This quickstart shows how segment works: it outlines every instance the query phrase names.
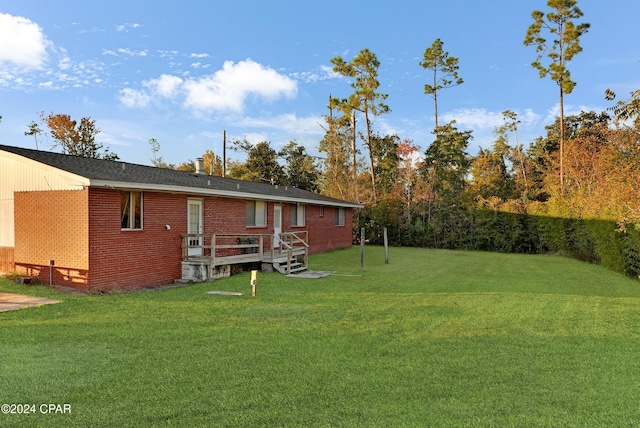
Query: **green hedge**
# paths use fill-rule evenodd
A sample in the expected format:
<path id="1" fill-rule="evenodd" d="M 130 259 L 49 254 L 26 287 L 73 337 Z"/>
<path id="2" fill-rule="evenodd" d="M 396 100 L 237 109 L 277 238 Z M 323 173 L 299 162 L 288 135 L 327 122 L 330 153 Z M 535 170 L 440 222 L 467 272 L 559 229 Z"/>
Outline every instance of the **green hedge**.
<path id="1" fill-rule="evenodd" d="M 640 276 L 640 234 L 637 228 L 632 225 L 621 231 L 615 221 L 548 217 L 550 216 L 519 215 L 505 213 L 490 213 L 498 219 L 488 226 L 490 230 L 482 235 L 495 236 L 489 242 L 493 244 L 480 249 L 499 251 L 541 253 L 554 253 L 572 257 L 581 260 L 600 264 L 614 271 L 636 278 Z M 483 242 L 487 242 L 486 237 Z"/>
<path id="2" fill-rule="evenodd" d="M 414 218 L 409 226 L 401 227 L 393 208 L 380 203 L 377 207 L 363 210 L 360 214 L 355 236 L 359 237 L 359 227 L 366 227 L 368 241 L 373 244 L 382 244 L 382 229 L 387 226 L 390 245 L 521 253 L 544 254 L 558 254 L 602 265 L 614 271 L 636 278 L 640 276 L 640 231 L 632 224 L 622 231 L 614 221 L 552 217 L 540 213 L 517 214 L 493 210 L 453 207 L 433 211 L 429 222 L 423 216 Z"/>

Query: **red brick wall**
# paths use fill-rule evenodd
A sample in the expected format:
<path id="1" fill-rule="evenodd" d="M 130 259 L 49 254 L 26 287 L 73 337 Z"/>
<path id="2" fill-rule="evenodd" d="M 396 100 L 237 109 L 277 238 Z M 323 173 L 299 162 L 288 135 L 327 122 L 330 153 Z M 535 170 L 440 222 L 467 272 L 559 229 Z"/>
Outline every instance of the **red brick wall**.
<path id="1" fill-rule="evenodd" d="M 83 289 L 87 289 L 87 272 L 89 267 L 88 250 L 88 190 L 83 190 L 58 191 L 16 192 L 14 202 L 15 228 L 15 241 L 14 254 L 16 271 L 39 278 L 43 282 L 48 284 L 50 280 L 57 285 L 67 285 Z M 49 260 L 54 260 L 54 265 L 50 279 Z"/>
<path id="2" fill-rule="evenodd" d="M 324 215 L 320 217 L 320 207 L 315 205 L 306 205 L 305 212 L 305 226 L 291 226 L 291 215 L 292 203 L 281 203 L 282 207 L 282 231 L 308 231 L 308 235 L 310 247 L 310 254 L 320 253 L 337 249 L 350 247 L 352 243 L 352 209 L 345 209 L 345 226 L 335 226 L 335 207 L 324 206 Z M 205 233 L 273 234 L 273 220 L 274 202 L 267 202 L 267 227 L 246 227 L 246 200 L 240 200 L 217 198 L 207 198 L 204 205 L 205 217 Z"/>
<path id="3" fill-rule="evenodd" d="M 307 230 L 311 254 L 319 253 L 338 249 L 351 247 L 352 243 L 352 209 L 348 208 L 345 209 L 345 226 L 335 226 L 335 210 L 338 208 L 326 206 L 324 208 L 324 215 L 320 217 L 320 207 L 313 205 L 306 205 L 305 227 L 289 227 L 285 230 Z M 287 205 L 285 209 L 287 213 L 287 225 L 290 225 L 290 205 Z"/>
<path id="4" fill-rule="evenodd" d="M 49 260 L 55 260 L 53 283 L 84 289 L 108 290 L 147 287 L 172 282 L 181 277 L 181 235 L 187 232 L 187 213 L 188 195 L 153 192 L 143 192 L 143 228 L 139 230 L 122 230 L 120 220 L 121 191 L 105 188 L 91 188 L 83 191 L 28 192 L 16 193 L 15 203 L 16 233 L 15 259 L 16 267 L 28 274 L 38 276 L 47 284 L 49 280 Z M 346 209 L 345 226 L 335 226 L 335 207 L 324 207 L 324 216 L 320 216 L 318 206 L 306 205 L 305 227 L 290 227 L 291 204 L 282 203 L 283 231 L 307 230 L 312 254 L 351 246 L 351 209 Z M 203 200 L 204 234 L 273 234 L 273 202 L 267 203 L 267 227 L 246 227 L 246 200 L 210 197 L 194 198 Z"/>
<path id="5" fill-rule="evenodd" d="M 89 217 L 90 267 L 90 288 L 108 290 L 147 287 L 171 282 L 181 277 L 181 234 L 187 231 L 187 196 L 165 193 L 143 192 L 143 228 L 139 230 L 122 230 L 120 217 L 121 191 L 99 188 L 91 188 L 89 197 L 91 209 Z M 166 225 L 170 225 L 170 230 L 166 230 Z"/>

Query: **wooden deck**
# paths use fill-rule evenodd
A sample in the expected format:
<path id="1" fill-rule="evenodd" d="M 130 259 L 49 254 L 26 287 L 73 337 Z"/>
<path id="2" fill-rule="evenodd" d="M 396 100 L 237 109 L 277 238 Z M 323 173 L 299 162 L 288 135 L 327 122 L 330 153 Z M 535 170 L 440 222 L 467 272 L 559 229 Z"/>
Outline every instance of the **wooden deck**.
<path id="1" fill-rule="evenodd" d="M 234 235 L 218 234 L 207 235 L 199 234 L 183 234 L 182 239 L 182 260 L 208 265 L 210 271 L 220 266 L 233 265 L 239 265 L 251 263 L 270 263 L 277 270 L 283 273 L 291 273 L 307 269 L 308 251 L 308 235 L 306 231 L 284 232 L 279 235 L 277 248 L 273 248 L 273 236 L 258 234 L 238 234 Z"/>
<path id="2" fill-rule="evenodd" d="M 265 263 L 284 262 L 288 256 L 288 251 L 281 252 L 277 250 L 273 252 L 266 251 L 261 254 L 257 253 L 254 253 L 225 256 L 218 256 L 214 258 L 210 256 L 200 255 L 202 256 L 190 256 L 184 260 L 195 261 L 210 264 L 215 267 L 216 266 L 252 263 L 261 262 Z M 306 251 L 299 249 L 292 250 L 292 255 L 295 256 L 305 255 Z"/>

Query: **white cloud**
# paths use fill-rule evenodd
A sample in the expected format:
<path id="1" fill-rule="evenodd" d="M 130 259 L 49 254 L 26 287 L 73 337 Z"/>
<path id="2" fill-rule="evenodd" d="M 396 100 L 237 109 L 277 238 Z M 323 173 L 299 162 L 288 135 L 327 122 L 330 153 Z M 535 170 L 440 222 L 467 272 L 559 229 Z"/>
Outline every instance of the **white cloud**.
<path id="1" fill-rule="evenodd" d="M 490 112 L 483 108 L 461 108 L 446 113 L 441 116 L 439 122 L 441 124 L 455 120 L 457 124 L 462 127 L 475 128 L 492 128 L 499 126 L 503 123 L 502 114 L 499 112 Z"/>
<path id="2" fill-rule="evenodd" d="M 455 120 L 458 127 L 476 129 L 493 129 L 496 127 L 501 126 L 505 123 L 502 111 L 489 111 L 483 108 L 461 108 L 446 113 L 440 117 L 440 123 L 444 123 Z M 522 124 L 527 125 L 536 124 L 541 117 L 531 109 L 525 109 L 524 112 L 514 111 L 518 114 L 517 118 Z"/>
<path id="3" fill-rule="evenodd" d="M 48 56 L 46 50 L 50 43 L 48 42 L 39 25 L 26 18 L 3 13 L 0 13 L 0 63 L 7 62 L 21 67 L 32 68 L 39 68 L 43 66 L 46 61 Z"/>
<path id="4" fill-rule="evenodd" d="M 148 87 L 152 94 L 156 94 L 166 98 L 172 98 L 177 95 L 180 90 L 180 87 L 183 81 L 180 77 L 164 74 L 157 79 L 153 79 L 148 81 L 143 82 L 143 86 Z"/>
<path id="5" fill-rule="evenodd" d="M 130 56 L 136 56 L 145 57 L 149 54 L 147 50 L 137 51 L 132 50 L 128 48 L 120 48 L 116 50 L 118 51 L 116 52 Z"/>
<path id="6" fill-rule="evenodd" d="M 600 112 L 606 111 L 606 107 L 590 105 L 580 105 L 564 104 L 564 116 L 578 115 L 582 112 L 587 112 L 591 111 Z M 548 110 L 545 119 L 545 123 L 554 123 L 556 119 L 560 114 L 560 107 L 559 103 L 557 103 Z"/>
<path id="7" fill-rule="evenodd" d="M 116 27 L 116 31 L 121 32 L 128 32 L 130 28 L 131 29 L 136 29 L 141 27 L 141 25 L 137 23 L 129 24 L 131 23 L 124 23 L 126 24 L 117 25 Z"/>
<path id="8" fill-rule="evenodd" d="M 181 77 L 165 74 L 156 79 L 152 79 L 142 82 L 143 89 L 126 88 L 120 91 L 120 101 L 126 106 L 132 108 L 142 108 L 148 106 L 153 99 L 166 98 L 175 98 L 180 94 L 184 95 L 183 105 L 198 112 L 215 110 L 220 111 L 241 112 L 248 97 L 253 96 L 270 100 L 285 96 L 294 96 L 297 91 L 297 86 L 295 81 L 278 73 L 274 70 L 250 60 L 234 63 L 230 61 L 225 62 L 222 69 L 212 74 L 197 78 L 190 78 L 184 81 Z"/>
<path id="9" fill-rule="evenodd" d="M 150 54 L 147 50 L 137 51 L 127 48 L 118 48 L 117 50 L 105 49 L 102 50 L 102 55 L 106 55 L 118 57 L 125 55 L 131 57 L 146 57 Z"/>
<path id="10" fill-rule="evenodd" d="M 120 90 L 120 102 L 127 107 L 132 108 L 143 108 L 147 106 L 150 102 L 151 98 L 147 92 L 142 90 L 136 90 L 129 88 L 124 89 Z"/>
<path id="11" fill-rule="evenodd" d="M 313 83 L 330 79 L 341 78 L 342 76 L 334 72 L 332 68 L 328 66 L 323 65 L 319 67 L 319 71 L 313 71 L 292 73 L 291 76 L 301 81 L 308 83 Z"/>
<path id="12" fill-rule="evenodd" d="M 537 124 L 540 119 L 540 115 L 534 112 L 532 109 L 529 108 L 524 110 L 524 112 L 520 112 L 516 111 L 518 114 L 518 118 L 524 126 L 525 125 L 533 125 Z"/>
<path id="13" fill-rule="evenodd" d="M 183 85 L 186 92 L 185 106 L 198 110 L 229 110 L 238 112 L 242 111 L 247 97 L 253 95 L 270 100 L 285 96 L 294 96 L 297 92 L 297 86 L 295 81 L 265 66 L 248 59 L 237 63 L 230 61 L 225 62 L 222 69 L 213 74 L 196 79 L 187 80 Z"/>
<path id="14" fill-rule="evenodd" d="M 253 117 L 245 117 L 234 122 L 234 126 L 250 128 L 266 128 L 284 131 L 293 134 L 303 134 L 322 135 L 324 132 L 319 123 L 323 122 L 322 117 L 318 116 L 298 117 L 293 112 L 272 117 L 255 118 Z"/>

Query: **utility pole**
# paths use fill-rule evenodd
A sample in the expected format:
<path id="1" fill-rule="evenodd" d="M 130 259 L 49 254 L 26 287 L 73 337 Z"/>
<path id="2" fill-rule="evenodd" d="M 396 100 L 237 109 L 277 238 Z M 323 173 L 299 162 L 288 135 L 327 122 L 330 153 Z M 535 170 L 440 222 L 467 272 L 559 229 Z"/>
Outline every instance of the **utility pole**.
<path id="1" fill-rule="evenodd" d="M 226 177 L 226 130 L 223 130 L 223 167 L 222 176 L 225 177 Z"/>

